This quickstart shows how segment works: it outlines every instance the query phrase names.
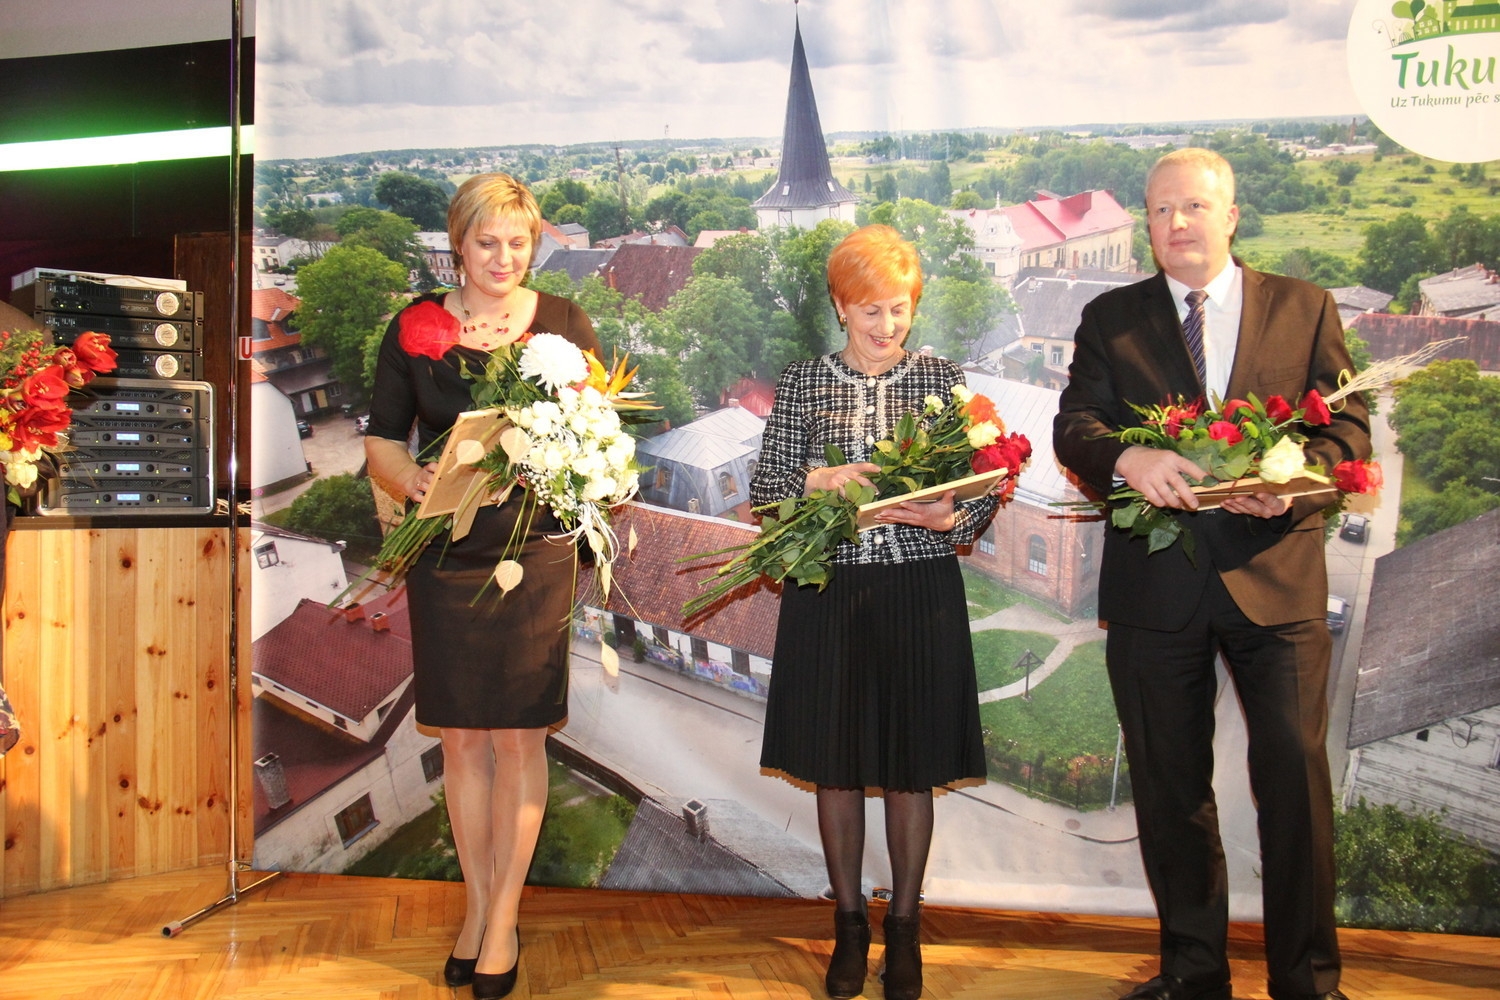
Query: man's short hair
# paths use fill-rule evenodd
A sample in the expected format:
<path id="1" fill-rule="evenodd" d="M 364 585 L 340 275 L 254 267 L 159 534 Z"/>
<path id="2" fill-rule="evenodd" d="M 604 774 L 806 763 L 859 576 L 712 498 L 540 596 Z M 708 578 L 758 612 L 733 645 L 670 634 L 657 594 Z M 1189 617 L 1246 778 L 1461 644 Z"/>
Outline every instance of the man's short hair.
<path id="1" fill-rule="evenodd" d="M 1146 178 L 1145 189 L 1148 194 L 1154 178 L 1160 169 L 1172 166 L 1183 166 L 1205 168 L 1217 174 L 1228 193 L 1230 205 L 1234 203 L 1235 193 L 1235 180 L 1232 167 L 1223 156 L 1212 150 L 1196 147 L 1188 147 L 1172 151 L 1162 156 L 1151 167 Z"/>

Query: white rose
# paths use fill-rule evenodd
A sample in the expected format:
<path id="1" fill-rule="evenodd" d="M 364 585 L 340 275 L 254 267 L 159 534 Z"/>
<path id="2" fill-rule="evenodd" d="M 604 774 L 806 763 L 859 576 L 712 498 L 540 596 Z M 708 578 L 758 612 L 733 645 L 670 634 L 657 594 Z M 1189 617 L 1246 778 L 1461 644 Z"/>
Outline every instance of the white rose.
<path id="1" fill-rule="evenodd" d="M 991 422 L 985 421 L 971 426 L 967 432 L 967 438 L 971 447 L 977 450 L 995 443 L 999 436 L 999 428 Z"/>
<path id="2" fill-rule="evenodd" d="M 597 479 L 590 480 L 584 487 L 581 493 L 583 499 L 592 502 L 601 502 L 613 496 L 618 487 L 616 480 L 608 475 Z"/>
<path id="3" fill-rule="evenodd" d="M 1289 437 L 1284 437 L 1269 449 L 1260 459 L 1259 474 L 1261 479 L 1270 483 L 1285 483 L 1304 471 L 1306 462 L 1302 446 Z"/>
<path id="4" fill-rule="evenodd" d="M 20 453 L 16 453 L 16 457 L 6 464 L 6 481 L 18 487 L 25 489 L 32 487 L 36 482 L 38 474 L 38 467 L 34 462 L 27 459 Z"/>
<path id="5" fill-rule="evenodd" d="M 615 469 L 623 468 L 634 456 L 635 452 L 634 439 L 626 437 L 616 439 L 605 448 L 604 454 L 605 460 L 609 467 Z"/>

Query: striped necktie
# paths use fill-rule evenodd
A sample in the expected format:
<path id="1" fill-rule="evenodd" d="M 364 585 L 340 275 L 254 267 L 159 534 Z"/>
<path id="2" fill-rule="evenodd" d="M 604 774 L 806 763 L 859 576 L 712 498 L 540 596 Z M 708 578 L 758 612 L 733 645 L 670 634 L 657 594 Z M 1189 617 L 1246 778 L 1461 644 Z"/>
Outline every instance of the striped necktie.
<path id="1" fill-rule="evenodd" d="M 1206 365 L 1203 340 L 1205 316 L 1204 303 L 1208 295 L 1202 290 L 1192 290 L 1187 295 L 1185 301 L 1190 309 L 1183 323 L 1183 334 L 1201 385 L 1206 386 Z"/>

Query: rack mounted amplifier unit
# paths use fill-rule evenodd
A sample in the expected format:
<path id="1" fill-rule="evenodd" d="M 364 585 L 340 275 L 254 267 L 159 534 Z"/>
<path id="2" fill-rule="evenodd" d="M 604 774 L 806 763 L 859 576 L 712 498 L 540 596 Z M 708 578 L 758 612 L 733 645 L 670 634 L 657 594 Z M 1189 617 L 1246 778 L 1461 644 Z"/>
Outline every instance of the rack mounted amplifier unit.
<path id="1" fill-rule="evenodd" d="M 73 277 L 39 276 L 34 282 L 12 291 L 11 303 L 26 313 L 48 312 L 191 321 L 203 315 L 202 293 L 163 288 L 104 283 Z"/>
<path id="2" fill-rule="evenodd" d="M 40 505 L 42 514 L 61 515 L 147 513 L 210 513 L 215 507 L 214 475 L 213 386 L 208 382 L 98 378 L 75 401 L 70 437 L 72 448 L 60 455 L 60 475 L 49 480 Z"/>

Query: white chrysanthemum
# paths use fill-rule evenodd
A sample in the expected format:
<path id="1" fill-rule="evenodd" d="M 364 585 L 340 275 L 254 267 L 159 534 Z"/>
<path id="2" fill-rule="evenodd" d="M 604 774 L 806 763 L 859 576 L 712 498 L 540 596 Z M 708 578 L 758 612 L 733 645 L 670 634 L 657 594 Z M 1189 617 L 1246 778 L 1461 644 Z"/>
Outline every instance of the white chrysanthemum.
<path id="1" fill-rule="evenodd" d="M 550 472 L 565 471 L 569 465 L 569 453 L 559 442 L 551 441 L 542 449 L 540 465 Z"/>
<path id="2" fill-rule="evenodd" d="M 924 405 L 927 412 L 934 413 L 941 411 L 944 407 L 944 402 L 938 395 L 929 394 L 924 399 Z"/>
<path id="3" fill-rule="evenodd" d="M 951 389 L 951 393 L 958 402 L 966 404 L 973 398 L 974 394 L 966 385 L 961 383 L 954 385 Z"/>
<path id="4" fill-rule="evenodd" d="M 557 334 L 542 333 L 534 336 L 527 344 L 518 361 L 518 368 L 523 377 L 533 380 L 553 391 L 584 380 L 589 374 L 588 362 L 581 351 L 567 339 Z"/>
<path id="5" fill-rule="evenodd" d="M 967 437 L 969 445 L 976 450 L 984 448 L 994 443 L 1000 436 L 999 428 L 993 423 L 986 420 L 972 425 L 967 432 Z"/>
<path id="6" fill-rule="evenodd" d="M 1262 480 L 1272 483 L 1286 483 L 1304 470 L 1306 462 L 1303 450 L 1300 444 L 1288 437 L 1284 437 L 1269 449 L 1261 458 L 1259 473 Z"/>

